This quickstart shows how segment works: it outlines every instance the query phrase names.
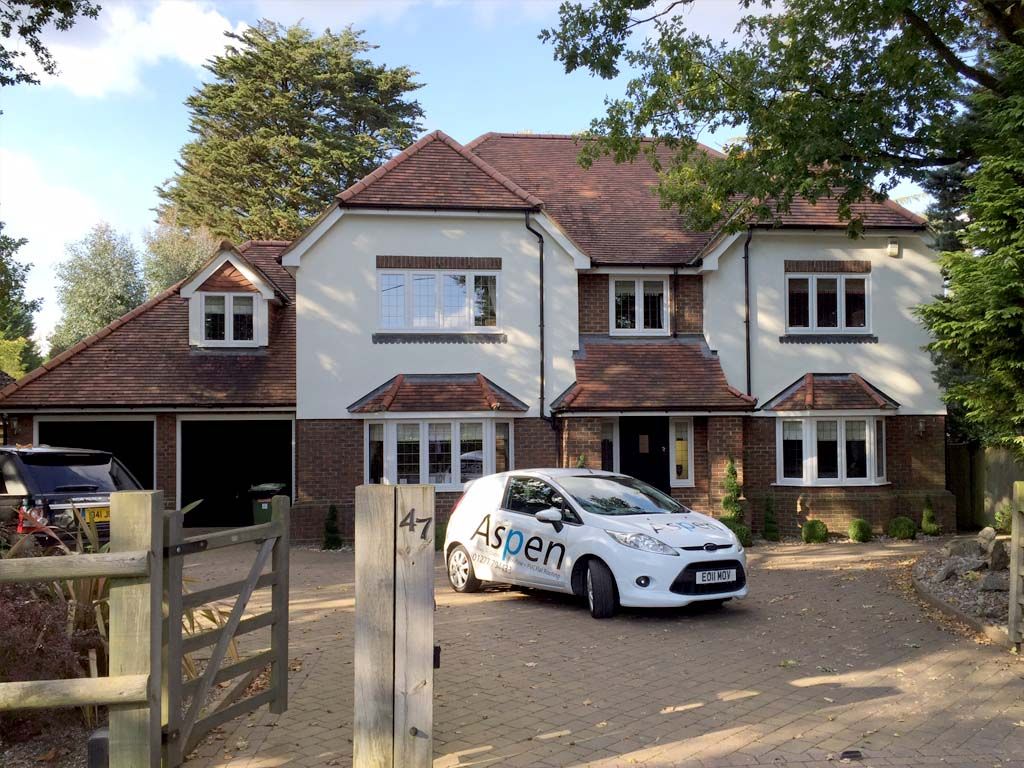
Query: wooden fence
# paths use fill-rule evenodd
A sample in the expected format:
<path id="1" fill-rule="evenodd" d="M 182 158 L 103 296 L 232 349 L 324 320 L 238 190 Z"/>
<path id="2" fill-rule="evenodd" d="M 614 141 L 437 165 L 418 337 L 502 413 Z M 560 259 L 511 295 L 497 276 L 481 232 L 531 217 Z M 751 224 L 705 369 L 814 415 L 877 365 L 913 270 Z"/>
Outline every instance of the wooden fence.
<path id="1" fill-rule="evenodd" d="M 287 708 L 288 598 L 288 498 L 274 497 L 271 523 L 187 538 L 182 536 L 181 512 L 163 515 L 163 492 L 140 491 L 111 494 L 110 550 L 104 553 L 0 560 L 0 583 L 49 581 L 91 577 L 111 578 L 109 593 L 109 677 L 0 683 L 0 710 L 108 705 L 110 768 L 136 768 L 180 765 L 185 755 L 210 729 L 267 703 L 275 714 Z M 183 592 L 183 560 L 186 555 L 249 542 L 261 545 L 245 580 L 188 593 Z M 222 625 L 184 637 L 183 618 L 190 609 L 238 596 L 232 610 Z M 270 648 L 221 666 L 233 637 L 268 626 L 272 628 Z M 213 650 L 201 676 L 189 681 L 181 680 L 184 655 L 212 645 Z M 254 590 L 271 587 L 271 610 L 242 619 Z M 269 688 L 253 697 L 241 698 L 253 680 L 268 664 L 271 669 Z M 240 678 L 227 694 L 205 711 L 208 694 L 214 684 Z M 262 573 L 269 561 L 272 571 Z"/>
<path id="2" fill-rule="evenodd" d="M 1013 483 L 1010 576 L 1008 632 L 1010 642 L 1019 652 L 1024 638 L 1024 627 L 1022 623 L 1024 616 L 1024 556 L 1022 549 L 1024 545 L 1024 480 Z"/>

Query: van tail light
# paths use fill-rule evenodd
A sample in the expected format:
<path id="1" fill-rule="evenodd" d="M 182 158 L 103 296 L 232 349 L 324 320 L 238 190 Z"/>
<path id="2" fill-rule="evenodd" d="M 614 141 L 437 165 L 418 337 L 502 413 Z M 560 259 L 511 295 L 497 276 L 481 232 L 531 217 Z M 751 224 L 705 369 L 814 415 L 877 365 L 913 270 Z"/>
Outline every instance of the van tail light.
<path id="1" fill-rule="evenodd" d="M 46 510 L 41 506 L 28 507 L 23 504 L 18 510 L 18 519 L 17 532 L 22 534 L 34 532 L 46 527 L 47 523 Z"/>

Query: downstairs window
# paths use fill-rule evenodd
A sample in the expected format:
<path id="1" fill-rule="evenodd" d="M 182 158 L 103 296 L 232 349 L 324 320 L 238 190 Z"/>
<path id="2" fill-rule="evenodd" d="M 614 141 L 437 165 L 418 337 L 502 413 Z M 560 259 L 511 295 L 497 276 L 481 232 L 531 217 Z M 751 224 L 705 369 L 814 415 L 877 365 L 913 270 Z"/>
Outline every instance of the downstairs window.
<path id="1" fill-rule="evenodd" d="M 885 432 L 885 417 L 865 416 L 823 416 L 798 418 L 778 418 L 776 433 L 777 483 L 783 485 L 828 486 L 851 485 L 874 485 L 886 483 Z"/>

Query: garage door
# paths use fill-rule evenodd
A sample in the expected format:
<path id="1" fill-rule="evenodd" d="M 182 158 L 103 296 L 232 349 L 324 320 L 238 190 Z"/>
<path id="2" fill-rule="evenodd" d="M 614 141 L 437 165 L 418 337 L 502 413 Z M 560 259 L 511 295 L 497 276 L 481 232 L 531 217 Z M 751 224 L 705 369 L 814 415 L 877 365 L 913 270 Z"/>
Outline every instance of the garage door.
<path id="1" fill-rule="evenodd" d="M 290 420 L 220 420 L 200 421 L 184 420 L 180 422 L 181 492 L 183 506 L 201 498 L 202 503 L 185 517 L 184 525 L 190 527 L 239 526 L 253 524 L 249 487 L 266 483 L 280 483 L 285 486 L 282 494 L 291 495 L 292 465 L 292 424 Z"/>
<path id="2" fill-rule="evenodd" d="M 150 420 L 85 420 L 51 421 L 47 420 L 38 422 L 38 443 L 58 447 L 83 448 L 109 451 L 127 467 L 145 489 L 154 489 L 154 422 Z"/>

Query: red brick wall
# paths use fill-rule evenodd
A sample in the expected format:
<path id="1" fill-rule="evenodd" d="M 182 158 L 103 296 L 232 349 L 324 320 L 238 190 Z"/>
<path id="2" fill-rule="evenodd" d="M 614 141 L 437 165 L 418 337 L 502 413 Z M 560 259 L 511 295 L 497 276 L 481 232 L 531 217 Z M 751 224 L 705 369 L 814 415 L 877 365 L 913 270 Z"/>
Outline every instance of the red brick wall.
<path id="1" fill-rule="evenodd" d="M 592 333 L 607 334 L 609 330 L 609 313 L 608 276 L 603 274 L 588 274 L 580 273 L 578 279 L 578 293 L 579 329 L 580 333 Z"/>
<path id="2" fill-rule="evenodd" d="M 324 520 L 331 504 L 337 508 L 340 533 L 343 538 L 350 539 L 354 536 L 354 488 L 363 482 L 363 421 L 354 419 L 328 420 L 296 419 L 296 503 L 292 511 L 292 536 L 297 541 L 318 541 L 322 540 Z"/>
<path id="3" fill-rule="evenodd" d="M 582 455 L 584 467 L 601 470 L 602 466 L 601 444 L 603 419 L 596 417 L 573 417 L 560 420 L 560 449 L 561 460 L 558 465 L 565 467 L 576 467 Z"/>
<path id="4" fill-rule="evenodd" d="M 675 317 L 675 332 L 680 333 L 703 333 L 703 298 L 702 275 L 679 275 L 674 277 L 673 294 L 673 301 Z"/>
<path id="5" fill-rule="evenodd" d="M 746 471 L 744 493 L 748 501 L 749 517 L 757 531 L 762 528 L 765 499 L 774 497 L 776 515 L 782 535 L 798 535 L 800 525 L 810 517 L 823 520 L 832 532 L 845 535 L 851 520 L 858 517 L 868 520 L 876 532 L 882 532 L 893 516 L 906 515 L 919 523 L 925 500 L 930 497 L 940 522 L 947 531 L 955 531 L 955 499 L 945 488 L 945 445 L 944 416 L 893 416 L 886 419 L 886 452 L 888 485 L 863 487 L 800 487 L 776 486 L 775 419 L 753 416 L 746 419 L 744 452 Z"/>
<path id="6" fill-rule="evenodd" d="M 157 414 L 155 428 L 156 452 L 156 489 L 164 492 L 164 509 L 175 509 L 177 505 L 176 500 L 176 487 L 177 483 L 176 470 L 177 455 L 176 450 L 176 438 L 177 420 L 175 414 Z"/>
<path id="7" fill-rule="evenodd" d="M 735 463 L 740 484 L 744 482 L 744 416 L 714 416 L 708 418 L 708 433 L 707 446 L 710 478 L 709 501 L 713 513 L 717 516 L 721 510 L 720 503 L 725 494 L 724 486 L 728 461 L 731 457 Z"/>
<path id="8" fill-rule="evenodd" d="M 559 466 L 558 434 L 550 422 L 540 418 L 521 418 L 514 420 L 514 467 L 520 469 Z"/>
<path id="9" fill-rule="evenodd" d="M 32 415 L 22 414 L 11 414 L 9 418 L 11 422 L 17 421 L 16 426 L 12 423 L 8 426 L 7 443 L 15 445 L 29 445 L 33 443 L 33 424 L 34 420 Z"/>

